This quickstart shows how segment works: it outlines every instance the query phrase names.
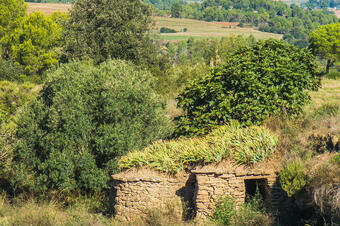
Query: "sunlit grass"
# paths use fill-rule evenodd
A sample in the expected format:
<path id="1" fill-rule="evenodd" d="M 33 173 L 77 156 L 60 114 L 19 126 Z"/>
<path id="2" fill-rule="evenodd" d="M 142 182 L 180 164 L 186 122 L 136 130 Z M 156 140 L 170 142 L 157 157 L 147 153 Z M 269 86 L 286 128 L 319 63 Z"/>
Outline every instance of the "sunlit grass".
<path id="1" fill-rule="evenodd" d="M 165 40 L 181 40 L 186 39 L 190 37 L 199 38 L 219 38 L 224 37 L 241 35 L 247 37 L 252 34 L 256 39 L 268 39 L 270 38 L 281 39 L 282 35 L 264 32 L 259 31 L 252 28 L 242 28 L 233 26 L 232 28 L 228 28 L 218 23 L 214 22 L 208 22 L 196 20 L 179 18 L 159 17 L 154 17 L 156 27 L 155 25 L 154 33 L 159 35 L 155 38 Z M 177 33 L 167 34 L 159 34 L 159 29 L 162 27 L 166 27 L 177 30 Z M 183 31 L 185 27 L 188 31 L 184 32 Z"/>
<path id="2" fill-rule="evenodd" d="M 311 104 L 307 107 L 307 111 L 310 111 L 310 109 L 313 109 L 321 107 L 321 106 L 326 104 L 331 105 L 339 105 L 340 103 L 340 79 L 336 79 L 338 80 L 324 78 L 323 80 L 322 78 L 322 87 L 316 92 L 311 92 Z"/>

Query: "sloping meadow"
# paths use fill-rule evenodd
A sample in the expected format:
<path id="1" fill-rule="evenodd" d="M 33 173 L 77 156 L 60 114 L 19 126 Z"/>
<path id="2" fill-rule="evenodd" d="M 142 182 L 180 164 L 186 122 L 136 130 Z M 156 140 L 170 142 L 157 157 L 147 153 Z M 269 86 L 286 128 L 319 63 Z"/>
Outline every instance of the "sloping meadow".
<path id="1" fill-rule="evenodd" d="M 176 140 L 166 141 L 161 140 L 156 142 L 140 151 L 131 152 L 121 158 L 118 163 L 121 170 L 145 166 L 164 172 L 171 174 L 175 174 L 183 170 L 186 166 L 199 164 L 218 163 L 224 159 L 229 158 L 239 165 L 250 165 L 270 157 L 276 151 L 278 144 L 278 137 L 265 127 L 259 126 L 241 127 L 239 123 L 235 121 L 227 125 L 218 128 L 205 137 L 185 138 L 181 138 Z"/>

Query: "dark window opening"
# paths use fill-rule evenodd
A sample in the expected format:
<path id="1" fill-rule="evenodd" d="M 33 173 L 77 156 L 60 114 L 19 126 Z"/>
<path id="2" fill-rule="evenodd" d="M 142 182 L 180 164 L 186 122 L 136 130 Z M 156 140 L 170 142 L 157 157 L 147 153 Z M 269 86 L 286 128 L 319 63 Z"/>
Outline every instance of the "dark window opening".
<path id="1" fill-rule="evenodd" d="M 245 182 L 245 190 L 246 194 L 245 198 L 245 202 L 247 202 L 252 199 L 255 195 L 257 191 L 258 191 L 261 196 L 262 199 L 265 203 L 266 208 L 270 207 L 270 201 L 271 203 L 270 194 L 270 190 L 269 188 L 267 179 L 263 178 L 264 179 L 246 179 Z"/>

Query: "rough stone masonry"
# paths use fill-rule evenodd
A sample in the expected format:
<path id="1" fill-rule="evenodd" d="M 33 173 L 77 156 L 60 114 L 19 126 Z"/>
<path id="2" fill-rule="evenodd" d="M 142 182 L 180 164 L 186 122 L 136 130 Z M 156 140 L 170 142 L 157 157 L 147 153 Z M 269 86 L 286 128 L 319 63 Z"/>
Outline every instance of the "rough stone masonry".
<path id="1" fill-rule="evenodd" d="M 148 208 L 167 208 L 167 205 L 176 205 L 176 214 L 184 220 L 191 219 L 195 217 L 205 218 L 211 215 L 216 203 L 220 197 L 227 196 L 235 198 L 236 202 L 240 204 L 244 202 L 255 193 L 256 189 L 261 193 L 268 208 L 275 210 L 285 195 L 279 184 L 277 175 L 280 164 L 271 163 L 270 167 L 264 163 L 255 167 L 233 166 L 226 167 L 224 164 L 205 166 L 198 169 L 194 169 L 176 176 L 171 176 L 148 169 L 124 172 L 112 176 L 113 180 L 113 188 L 111 204 L 114 210 L 116 218 L 123 221 L 128 221 L 137 216 L 142 216 Z"/>

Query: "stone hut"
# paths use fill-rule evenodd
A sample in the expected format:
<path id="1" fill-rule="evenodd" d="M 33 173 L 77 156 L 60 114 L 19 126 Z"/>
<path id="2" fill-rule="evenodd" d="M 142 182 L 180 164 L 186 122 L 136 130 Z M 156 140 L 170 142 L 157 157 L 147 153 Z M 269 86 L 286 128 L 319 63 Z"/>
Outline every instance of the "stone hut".
<path id="1" fill-rule="evenodd" d="M 111 203 L 117 219 L 125 221 L 130 220 L 136 216 L 141 216 L 147 208 L 163 208 L 170 203 L 180 206 L 180 208 L 176 208 L 177 214 L 181 216 L 183 220 L 190 219 L 197 217 L 205 218 L 211 215 L 216 203 L 219 198 L 227 195 L 235 198 L 236 201 L 241 204 L 254 195 L 257 189 L 261 194 L 268 208 L 275 210 L 278 206 L 284 194 L 280 187 L 277 174 L 280 166 L 279 162 L 274 160 L 259 163 L 251 167 L 238 166 L 227 160 L 225 160 L 218 164 L 211 164 L 201 167 L 197 167 L 193 169 L 188 169 L 176 176 L 172 176 L 149 169 L 135 169 L 123 172 L 112 176 L 113 180 L 113 193 Z"/>

